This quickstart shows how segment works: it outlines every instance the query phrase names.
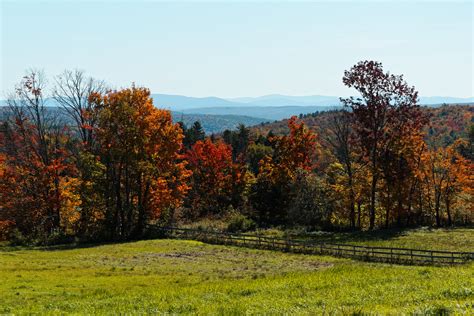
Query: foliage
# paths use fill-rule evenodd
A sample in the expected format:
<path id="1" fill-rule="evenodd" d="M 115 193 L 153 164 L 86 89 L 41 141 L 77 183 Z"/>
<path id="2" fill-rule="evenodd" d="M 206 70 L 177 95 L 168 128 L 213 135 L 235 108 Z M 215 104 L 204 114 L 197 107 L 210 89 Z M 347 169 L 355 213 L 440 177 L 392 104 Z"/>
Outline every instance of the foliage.
<path id="1" fill-rule="evenodd" d="M 365 95 L 366 99 L 349 99 L 344 102 L 358 110 L 348 109 L 301 116 L 301 121 L 320 136 L 320 148 L 313 172 L 318 176 L 329 190 L 334 201 L 332 222 L 335 227 L 357 229 L 400 227 L 420 225 L 436 225 L 469 224 L 474 220 L 472 182 L 474 175 L 472 165 L 472 141 L 469 130 L 473 120 L 474 110 L 473 106 L 447 105 L 436 108 L 421 108 L 416 105 L 416 91 L 405 83 L 402 77 L 383 72 L 380 64 L 375 62 L 362 62 L 346 73 L 346 82 L 363 90 L 373 84 L 372 92 L 378 90 L 380 95 Z M 288 120 L 253 127 L 252 133 L 256 140 L 267 134 L 285 135 L 289 134 Z M 451 174 L 443 178 L 443 188 L 446 179 L 450 179 L 447 191 L 443 191 L 428 175 L 430 169 L 436 175 Z M 445 158 L 438 158 L 438 167 L 432 169 L 429 157 L 435 157 L 434 151 Z M 258 203 L 265 206 L 279 194 L 268 194 L 268 199 Z M 261 191 L 271 193 L 270 186 L 260 181 Z M 381 124 L 378 129 L 370 131 L 376 124 Z M 378 122 L 370 120 L 378 117 Z M 397 96 L 400 92 L 403 97 Z"/>
<path id="2" fill-rule="evenodd" d="M 194 144 L 198 141 L 203 141 L 205 138 L 205 133 L 199 121 L 195 121 L 193 125 L 189 128 L 187 128 L 185 124 L 182 122 L 178 123 L 183 131 L 184 138 L 183 141 L 183 145 L 188 149 Z"/>
<path id="3" fill-rule="evenodd" d="M 12 236 L 13 232 L 15 228 L 15 222 L 10 220 L 1 220 L 0 223 L 0 241 L 4 241 L 9 240 Z"/>
<path id="4" fill-rule="evenodd" d="M 273 150 L 271 146 L 269 146 L 259 143 L 253 143 L 248 146 L 247 152 L 247 156 L 249 167 L 249 168 L 253 173 L 257 175 L 259 171 L 260 163 L 265 156 L 267 156 L 271 157 L 273 154 Z"/>
<path id="5" fill-rule="evenodd" d="M 157 218 L 164 209 L 170 207 L 178 207 L 182 202 L 182 198 L 188 189 L 185 179 L 190 175 L 185 169 L 185 164 L 181 159 L 180 151 L 183 137 L 181 128 L 176 124 L 172 123 L 170 111 L 156 109 L 151 101 L 149 89 L 132 87 L 133 88 L 110 92 L 105 95 L 94 94 L 90 97 L 92 102 L 96 104 L 98 115 L 97 139 L 101 161 L 105 165 L 106 183 L 105 198 L 107 207 L 106 216 L 112 237 L 126 238 L 131 235 L 141 235 L 147 220 Z"/>
<path id="6" fill-rule="evenodd" d="M 68 138 L 65 128 L 57 124 L 54 119 L 46 115 L 43 91 L 45 87 L 42 73 L 31 71 L 21 82 L 17 87 L 15 95 L 8 101 L 13 115 L 10 120 L 3 122 L 3 132 L 0 139 L 1 148 L 0 157 L 0 195 L 1 209 L 0 219 L 14 221 L 18 229 L 23 233 L 29 233 L 39 236 L 47 235 L 56 230 L 65 228 L 61 225 L 62 214 L 69 212 L 67 208 L 72 206 L 65 203 L 64 198 L 72 192 L 68 192 L 71 188 L 60 185 L 68 177 L 75 177 L 76 169 L 66 148 Z"/>
<path id="7" fill-rule="evenodd" d="M 249 129 L 244 126 L 243 124 L 239 124 L 235 132 L 229 130 L 225 130 L 222 135 L 223 139 L 227 144 L 231 146 L 232 150 L 233 158 L 235 161 L 237 158 L 245 160 L 247 155 L 247 151 L 249 144 L 249 139 L 250 133 Z"/>
<path id="8" fill-rule="evenodd" d="M 255 222 L 253 220 L 242 214 L 239 212 L 235 211 L 228 215 L 228 225 L 226 230 L 229 232 L 244 232 L 248 231 L 255 230 L 257 226 Z"/>
<path id="9" fill-rule="evenodd" d="M 250 201 L 254 208 L 258 214 L 258 219 L 260 223 L 282 224 L 286 221 L 289 200 L 291 183 L 295 181 L 297 173 L 301 171 L 311 171 L 313 168 L 313 163 L 316 152 L 316 135 L 307 129 L 303 123 L 297 121 L 295 116 L 288 121 L 288 126 L 290 130 L 289 135 L 274 137 L 270 139 L 273 149 L 273 156 L 265 156 L 260 162 L 259 173 L 253 186 Z"/>
<path id="10" fill-rule="evenodd" d="M 334 206 L 334 202 L 327 187 L 320 178 L 313 174 L 301 171 L 297 175 L 296 180 L 292 183 L 291 192 L 291 197 L 288 210 L 288 221 L 290 224 L 310 227 L 320 227 L 329 226 Z"/>
<path id="11" fill-rule="evenodd" d="M 373 61 L 364 61 L 357 64 L 344 73 L 343 81 L 346 86 L 355 88 L 361 95 L 362 99 L 353 97 L 346 99 L 341 99 L 345 106 L 351 108 L 354 118 L 354 127 L 357 140 L 367 162 L 371 174 L 370 203 L 370 219 L 369 230 L 375 227 L 377 183 L 381 177 L 382 163 L 387 163 L 389 159 L 399 159 L 396 146 L 406 138 L 419 131 L 425 125 L 425 120 L 417 104 L 418 93 L 403 80 L 403 76 L 397 76 L 384 72 L 381 64 Z M 394 157 L 387 158 L 388 154 Z"/>
<path id="12" fill-rule="evenodd" d="M 187 151 L 185 157 L 188 162 L 188 168 L 192 171 L 191 182 L 191 190 L 188 195 L 186 205 L 195 211 L 197 216 L 215 214 L 225 209 L 230 205 L 237 207 L 242 203 L 242 193 L 245 188 L 245 171 L 241 165 L 233 162 L 231 147 L 221 142 L 214 143 L 209 139 L 203 141 L 199 141 L 194 144 L 191 149 Z"/>
<path id="13" fill-rule="evenodd" d="M 96 241 L 140 238 L 148 224 L 189 224 L 220 220 L 220 227 L 245 231 L 257 223 L 260 228 L 273 226 L 359 230 L 427 225 L 446 226 L 471 224 L 474 219 L 473 127 L 474 111 L 472 106 L 442 106 L 434 109 L 418 107 L 416 89 L 408 85 L 403 78 L 384 71 L 380 62 L 362 61 L 344 73 L 343 83 L 357 90 L 361 97 L 343 99 L 345 109 L 322 113 L 313 113 L 251 128 L 241 124 L 236 129 L 206 136 L 199 120 L 189 127 L 183 123 L 173 124 L 170 111 L 155 108 L 148 89 L 134 86 L 116 91 L 108 91 L 104 82 L 87 77 L 82 71 L 66 71 L 56 77 L 53 87 L 47 87 L 41 71 L 29 71 L 8 101 L 9 107 L 0 125 L 0 223 L 7 227 L 0 238 L 16 235 L 22 240 L 47 243 L 74 238 Z M 46 104 L 52 97 L 60 106 L 53 109 Z M 229 209 L 234 210 L 230 219 L 226 218 Z"/>
<path id="14" fill-rule="evenodd" d="M 472 175 L 473 163 L 463 157 L 456 149 L 463 143 L 459 140 L 445 148 L 441 148 L 426 150 L 421 157 L 424 163 L 422 164 L 423 180 L 425 184 L 426 197 L 428 206 L 435 216 L 437 225 L 440 226 L 442 218 L 441 213 L 441 205 L 443 201 L 446 211 L 448 225 L 453 224 L 453 218 L 452 209 L 456 202 L 460 202 L 464 206 L 469 205 L 470 200 L 464 201 L 458 198 L 461 192 L 465 192 L 472 197 L 474 184 L 474 176 Z"/>

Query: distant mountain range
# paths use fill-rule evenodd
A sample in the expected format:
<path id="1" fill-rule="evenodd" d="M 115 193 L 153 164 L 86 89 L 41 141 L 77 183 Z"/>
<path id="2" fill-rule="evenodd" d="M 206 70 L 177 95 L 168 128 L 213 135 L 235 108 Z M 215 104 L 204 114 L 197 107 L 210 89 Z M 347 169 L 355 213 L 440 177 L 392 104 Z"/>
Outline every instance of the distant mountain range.
<path id="1" fill-rule="evenodd" d="M 276 94 L 257 97 L 227 98 L 229 99 L 214 97 L 205 97 L 201 98 L 176 95 L 160 94 L 152 94 L 153 99 L 156 106 L 167 108 L 178 111 L 188 111 L 205 108 L 205 109 L 214 108 L 243 108 L 260 107 L 273 107 L 306 106 L 318 106 L 331 107 L 340 105 L 339 97 L 333 96 L 324 96 L 320 95 L 306 96 L 289 96 Z"/>
<path id="2" fill-rule="evenodd" d="M 315 106 L 332 107 L 341 105 L 339 97 L 335 96 L 314 95 L 304 96 L 294 96 L 275 94 L 256 97 L 223 98 L 215 97 L 191 97 L 178 95 L 160 94 L 152 94 L 153 99 L 156 106 L 167 108 L 178 111 L 205 108 L 225 107 L 229 108 L 234 107 L 253 107 L 257 106 L 262 107 L 303 106 Z M 428 97 L 420 97 L 419 103 L 423 105 L 437 105 L 445 103 L 470 103 L 474 102 L 474 97 L 465 98 L 434 96 Z"/>
<path id="3" fill-rule="evenodd" d="M 258 125 L 261 123 L 268 122 L 268 120 L 259 118 L 241 115 L 218 115 L 196 114 L 186 114 L 179 112 L 171 111 L 172 117 L 174 122 L 183 122 L 186 126 L 190 127 L 194 122 L 199 121 L 207 134 L 218 133 L 222 132 L 227 129 L 232 130 L 236 129 L 239 124 L 243 124 L 246 126 L 251 126 Z M 75 123 L 58 107 L 56 106 L 48 106 L 48 111 L 51 115 L 59 117 L 59 121 L 67 125 Z M 7 119 L 9 115 L 9 108 L 0 104 L 0 121 Z"/>
<path id="4" fill-rule="evenodd" d="M 295 115 L 325 111 L 335 109 L 342 106 L 339 97 L 333 96 L 316 95 L 304 96 L 292 96 L 275 94 L 258 97 L 223 98 L 213 97 L 198 98 L 175 95 L 159 94 L 153 94 L 154 104 L 161 107 L 187 114 L 230 115 L 242 115 L 261 118 L 268 120 L 280 120 Z M 463 98 L 434 96 L 432 97 L 420 97 L 419 103 L 423 105 L 438 106 L 445 103 L 454 103 L 461 104 L 474 102 L 474 97 L 468 98 Z"/>
<path id="5" fill-rule="evenodd" d="M 164 94 L 152 94 L 153 101 L 155 106 L 171 110 L 175 121 L 183 121 L 187 125 L 199 120 L 207 133 L 214 133 L 234 128 L 240 123 L 250 126 L 267 121 L 273 121 L 288 118 L 295 115 L 326 111 L 341 107 L 339 97 L 319 95 L 301 96 L 292 96 L 275 94 L 258 97 L 223 98 L 213 97 L 203 97 L 203 98 Z M 456 104 L 474 103 L 474 97 L 464 98 L 434 96 L 430 97 L 420 97 L 419 103 L 423 105 L 438 106 L 445 103 Z M 48 98 L 48 105 L 57 108 L 58 104 L 53 100 Z M 4 100 L 0 100 L 0 106 L 7 104 Z"/>

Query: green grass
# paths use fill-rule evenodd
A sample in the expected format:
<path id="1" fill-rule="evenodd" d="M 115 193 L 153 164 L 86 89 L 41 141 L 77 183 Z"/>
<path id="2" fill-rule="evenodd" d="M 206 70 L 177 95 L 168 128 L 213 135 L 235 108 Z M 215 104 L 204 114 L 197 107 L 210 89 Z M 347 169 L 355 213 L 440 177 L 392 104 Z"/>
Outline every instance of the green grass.
<path id="1" fill-rule="evenodd" d="M 474 264 L 454 267 L 426 267 L 404 266 L 360 262 L 343 259 L 203 244 L 199 242 L 176 240 L 149 240 L 144 241 L 77 248 L 59 247 L 51 249 L 0 248 L 0 313 L 80 314 L 155 313 L 188 314 L 320 314 L 324 312 L 338 314 L 382 313 L 387 314 L 413 313 L 437 315 L 444 312 L 459 313 L 470 313 L 474 307 Z"/>
<path id="2" fill-rule="evenodd" d="M 292 230 L 286 231 L 273 229 L 259 232 L 265 235 L 280 237 L 288 236 L 297 239 L 311 239 L 319 241 L 360 245 L 422 249 L 433 250 L 461 251 L 474 252 L 474 228 L 442 228 L 438 229 L 424 228 L 416 228 L 418 229 L 392 230 L 378 230 L 370 232 L 365 231 L 361 232 L 305 232 L 301 230 Z"/>

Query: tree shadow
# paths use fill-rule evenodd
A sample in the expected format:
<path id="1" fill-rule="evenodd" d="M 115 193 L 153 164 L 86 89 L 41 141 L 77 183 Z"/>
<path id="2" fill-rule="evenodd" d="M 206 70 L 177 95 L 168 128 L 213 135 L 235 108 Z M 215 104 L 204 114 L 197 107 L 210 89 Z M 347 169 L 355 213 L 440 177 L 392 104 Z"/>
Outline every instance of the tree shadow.
<path id="1" fill-rule="evenodd" d="M 326 232 L 322 231 L 310 232 L 296 235 L 295 237 L 298 238 L 310 239 L 317 242 L 338 243 L 342 244 L 349 243 L 357 243 L 387 241 L 405 235 L 408 231 L 412 231 L 414 228 L 392 228 L 388 229 L 383 229 L 371 231 L 356 231 L 334 232 Z"/>
<path id="2" fill-rule="evenodd" d="M 21 245 L 13 245 L 3 244 L 5 245 L 0 244 L 0 252 L 13 252 L 29 250 L 46 251 L 54 252 L 55 251 L 63 251 L 81 249 L 94 248 L 102 246 L 111 245 L 116 245 L 132 243 L 138 240 L 128 240 L 126 241 L 118 241 L 96 242 L 85 242 L 83 243 L 79 242 L 62 244 L 52 245 L 35 246 Z"/>

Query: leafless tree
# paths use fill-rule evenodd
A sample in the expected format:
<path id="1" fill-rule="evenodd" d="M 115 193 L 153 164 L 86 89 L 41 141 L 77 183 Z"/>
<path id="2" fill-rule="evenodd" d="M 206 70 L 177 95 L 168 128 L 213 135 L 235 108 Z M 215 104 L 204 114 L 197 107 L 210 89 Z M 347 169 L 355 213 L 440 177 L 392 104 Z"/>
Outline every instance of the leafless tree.
<path id="1" fill-rule="evenodd" d="M 93 93 L 102 93 L 106 92 L 107 88 L 104 82 L 87 76 L 84 71 L 78 70 L 66 70 L 55 78 L 56 85 L 53 90 L 53 97 L 64 111 L 73 121 L 81 139 L 85 143 L 92 144 L 93 140 L 92 129 L 95 125 L 96 119 L 94 112 L 94 104 L 89 102 L 89 96 Z"/>
<path id="2" fill-rule="evenodd" d="M 22 123 L 27 121 L 32 124 L 32 128 L 27 131 L 35 134 L 38 141 L 37 146 L 32 146 L 31 150 L 37 150 L 37 154 L 45 164 L 49 164 L 50 160 L 48 149 L 50 145 L 51 139 L 48 134 L 57 124 L 55 117 L 49 113 L 46 107 L 47 98 L 45 98 L 44 94 L 46 86 L 46 78 L 43 71 L 34 69 L 30 69 L 15 88 L 15 92 L 11 94 L 7 101 L 7 104 L 10 110 L 10 119 L 17 123 Z"/>

